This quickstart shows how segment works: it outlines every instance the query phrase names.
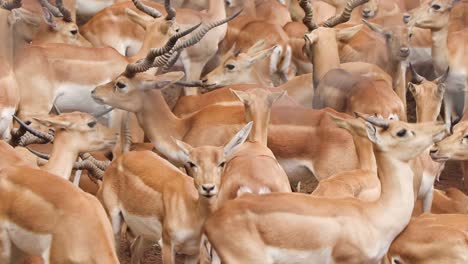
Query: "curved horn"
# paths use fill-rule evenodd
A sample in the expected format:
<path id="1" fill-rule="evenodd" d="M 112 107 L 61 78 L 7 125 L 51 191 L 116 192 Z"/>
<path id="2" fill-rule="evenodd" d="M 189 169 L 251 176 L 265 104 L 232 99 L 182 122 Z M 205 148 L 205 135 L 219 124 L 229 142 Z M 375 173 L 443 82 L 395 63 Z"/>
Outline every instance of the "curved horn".
<path id="1" fill-rule="evenodd" d="M 87 161 L 86 160 L 91 162 L 100 169 L 103 170 L 104 170 L 109 166 L 111 162 L 109 161 L 103 161 L 95 159 L 92 155 L 88 153 L 85 153 L 80 155 L 83 161 Z"/>
<path id="2" fill-rule="evenodd" d="M 309 31 L 310 32 L 318 28 L 318 25 L 314 22 L 313 17 L 313 12 L 312 5 L 309 0 L 300 0 L 299 4 L 304 11 L 305 12 L 305 16 L 303 20 L 304 25 L 306 25 Z"/>
<path id="3" fill-rule="evenodd" d="M 12 10 L 18 8 L 20 8 L 22 5 L 22 1 L 20 0 L 13 0 L 9 2 L 7 1 L 2 1 L 0 0 L 0 7 L 7 10 Z"/>
<path id="4" fill-rule="evenodd" d="M 41 5 L 42 6 L 46 8 L 56 17 L 62 17 L 63 15 L 58 8 L 49 3 L 47 0 L 39 0 Z"/>
<path id="5" fill-rule="evenodd" d="M 156 57 L 164 54 L 171 50 L 174 46 L 179 38 L 186 36 L 192 32 L 202 24 L 198 24 L 184 31 L 175 34 L 169 38 L 169 39 L 163 47 L 150 49 L 148 53 L 145 58 L 138 62 L 128 64 L 124 73 L 123 73 L 126 77 L 130 78 L 134 77 L 137 73 L 146 71 L 153 67 L 153 62 Z"/>
<path id="6" fill-rule="evenodd" d="M 94 180 L 92 181 L 98 180 L 102 180 L 102 179 L 104 176 L 104 171 L 99 168 L 94 164 L 91 162 L 87 160 L 82 161 L 76 162 L 75 163 L 72 169 L 79 170 L 87 170 L 89 173 L 90 179 Z"/>
<path id="7" fill-rule="evenodd" d="M 389 127 L 389 122 L 386 120 L 372 116 L 366 116 L 360 113 L 356 112 L 353 113 L 358 117 L 361 118 L 375 126 L 380 127 L 384 129 L 388 129 Z"/>
<path id="8" fill-rule="evenodd" d="M 93 113 L 93 117 L 95 117 L 97 119 L 105 115 L 115 109 L 112 107 L 109 108 L 101 112 L 94 114 Z"/>
<path id="9" fill-rule="evenodd" d="M 33 144 L 45 144 L 51 142 L 42 138 L 37 137 L 29 133 L 24 134 L 26 135 L 21 136 L 18 141 L 17 146 L 21 146 L 24 147 Z"/>
<path id="10" fill-rule="evenodd" d="M 171 0 L 165 0 L 164 6 L 167 13 L 165 20 L 171 20 L 175 19 L 176 15 L 176 11 L 171 5 Z"/>
<path id="11" fill-rule="evenodd" d="M 349 21 L 352 12 L 354 8 L 358 6 L 368 2 L 370 0 L 349 0 L 344 10 L 341 14 L 328 19 L 328 20 L 324 22 L 323 26 L 326 27 L 333 27 L 339 24 Z"/>
<path id="12" fill-rule="evenodd" d="M 153 17 L 154 18 L 158 18 L 162 16 L 162 14 L 157 10 L 156 9 L 146 5 L 141 2 L 139 1 L 141 0 L 132 0 L 135 6 L 136 7 L 141 11 Z"/>
<path id="13" fill-rule="evenodd" d="M 448 76 L 450 71 L 450 67 L 448 67 L 442 76 L 439 77 L 435 80 L 436 84 L 440 84 L 445 82 Z"/>
<path id="14" fill-rule="evenodd" d="M 166 65 L 171 58 L 172 54 L 180 50 L 194 45 L 200 41 L 210 30 L 214 28 L 230 21 L 238 16 L 243 10 L 243 8 L 236 13 L 230 17 L 217 21 L 210 23 L 203 27 L 190 38 L 185 41 L 176 44 L 170 52 L 166 53 L 159 57 L 157 57 L 153 63 L 153 67 L 160 67 Z"/>
<path id="15" fill-rule="evenodd" d="M 63 16 L 62 20 L 63 19 L 66 22 L 73 22 L 73 20 L 70 12 L 63 4 L 63 0 L 56 0 L 56 4 L 58 9 L 61 13 Z"/>
<path id="16" fill-rule="evenodd" d="M 172 68 L 179 58 L 182 52 L 181 49 L 171 56 L 171 57 L 166 65 L 164 65 L 163 70 L 163 72 L 165 72 Z"/>
<path id="17" fill-rule="evenodd" d="M 30 151 L 32 153 L 40 158 L 47 160 L 51 159 L 50 158 L 50 155 L 43 153 L 39 151 L 37 151 L 28 147 L 25 148 Z"/>
<path id="18" fill-rule="evenodd" d="M 413 63 L 409 63 L 409 67 L 411 72 L 412 79 L 411 77 L 411 82 L 415 84 L 421 84 L 424 80 L 424 78 L 417 73 L 412 64 Z"/>
<path id="19" fill-rule="evenodd" d="M 48 142 L 52 142 L 54 140 L 54 136 L 50 134 L 42 132 L 43 131 L 36 130 L 30 127 L 25 123 L 17 117 L 14 115 L 13 114 L 13 118 L 23 127 L 29 132 L 33 135 L 37 137 L 41 138 L 48 141 Z"/>

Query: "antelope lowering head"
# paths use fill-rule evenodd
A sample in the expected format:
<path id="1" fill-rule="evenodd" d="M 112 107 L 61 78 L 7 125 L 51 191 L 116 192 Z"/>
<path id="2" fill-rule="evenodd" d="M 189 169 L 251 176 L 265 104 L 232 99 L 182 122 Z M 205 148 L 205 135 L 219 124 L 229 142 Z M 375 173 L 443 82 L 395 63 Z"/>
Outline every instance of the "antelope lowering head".
<path id="1" fill-rule="evenodd" d="M 250 122 L 239 131 L 226 145 L 219 147 L 211 146 L 193 147 L 188 144 L 178 140 L 174 139 L 183 156 L 184 166 L 189 176 L 193 177 L 195 186 L 200 196 L 208 198 L 216 197 L 219 191 L 221 180 L 221 176 L 224 170 L 226 160 L 236 149 L 240 145 L 244 143 L 248 136 L 252 127 L 252 122 Z"/>

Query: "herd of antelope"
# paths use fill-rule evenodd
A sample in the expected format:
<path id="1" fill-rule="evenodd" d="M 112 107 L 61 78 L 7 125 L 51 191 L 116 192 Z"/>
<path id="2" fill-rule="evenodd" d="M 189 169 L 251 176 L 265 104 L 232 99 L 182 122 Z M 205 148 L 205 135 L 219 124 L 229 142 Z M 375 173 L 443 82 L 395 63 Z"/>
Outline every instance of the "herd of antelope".
<path id="1" fill-rule="evenodd" d="M 464 190 L 468 192 L 468 51 L 468 0 L 163 0 L 0 0 L 0 264 L 50 263 L 109 264 L 119 263 L 119 243 L 128 243 L 132 264 L 143 263 L 145 251 L 157 244 L 164 264 L 184 259 L 184 263 L 267 264 L 349 264 L 468 264 L 468 195 L 456 187 L 440 190 L 434 187 L 449 159 L 460 164 Z M 306 193 L 300 185 L 312 179 L 318 184 L 312 193 Z"/>

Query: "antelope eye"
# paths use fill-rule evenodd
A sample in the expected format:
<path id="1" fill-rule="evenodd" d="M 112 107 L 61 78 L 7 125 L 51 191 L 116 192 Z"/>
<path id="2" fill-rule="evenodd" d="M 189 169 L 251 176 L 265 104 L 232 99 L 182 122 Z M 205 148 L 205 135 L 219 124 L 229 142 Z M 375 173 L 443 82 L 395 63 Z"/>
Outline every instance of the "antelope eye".
<path id="1" fill-rule="evenodd" d="M 233 70 L 235 67 L 235 65 L 231 64 L 227 64 L 225 67 L 229 70 Z"/>
<path id="2" fill-rule="evenodd" d="M 221 168 L 224 168 L 225 164 L 225 162 L 221 162 L 218 166 Z"/>
<path id="3" fill-rule="evenodd" d="M 186 163 L 188 164 L 191 169 L 192 167 L 192 169 L 197 167 L 195 164 L 189 161 L 189 162 Z"/>
<path id="4" fill-rule="evenodd" d="M 397 135 L 399 137 L 403 137 L 407 134 L 407 130 L 405 129 L 403 129 L 399 131 L 398 130 Z"/>
<path id="5" fill-rule="evenodd" d="M 117 88 L 122 89 L 126 87 L 126 85 L 125 84 L 121 82 L 117 82 L 116 85 Z"/>
<path id="6" fill-rule="evenodd" d="M 92 121 L 87 124 L 89 128 L 92 128 L 96 126 L 97 122 L 96 121 Z"/>
<path id="7" fill-rule="evenodd" d="M 431 8 L 435 10 L 438 10 L 442 7 L 440 5 L 436 4 L 432 5 Z"/>

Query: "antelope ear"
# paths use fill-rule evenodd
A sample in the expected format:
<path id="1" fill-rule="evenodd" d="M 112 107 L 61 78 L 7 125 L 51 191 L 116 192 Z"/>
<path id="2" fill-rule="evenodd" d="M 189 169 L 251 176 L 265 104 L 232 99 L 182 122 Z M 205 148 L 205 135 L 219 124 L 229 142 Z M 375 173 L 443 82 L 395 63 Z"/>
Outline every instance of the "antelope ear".
<path id="1" fill-rule="evenodd" d="M 48 8 L 42 7 L 43 12 L 43 16 L 44 20 L 52 29 L 56 31 L 58 30 L 58 26 L 57 23 L 56 23 L 53 15 Z"/>
<path id="2" fill-rule="evenodd" d="M 336 36 L 339 41 L 348 41 L 352 38 L 362 29 L 363 25 L 361 24 L 359 25 L 358 25 L 350 27 L 338 29 L 336 29 L 337 31 Z"/>
<path id="3" fill-rule="evenodd" d="M 148 74 L 149 78 L 144 81 L 145 85 L 144 84 L 145 89 L 162 89 L 182 79 L 185 75 L 183 72 L 179 71 L 177 72 L 170 72 L 156 76 L 156 77 L 149 75 Z"/>
<path id="4" fill-rule="evenodd" d="M 268 49 L 262 50 L 253 54 L 247 54 L 247 56 L 249 56 L 248 62 L 249 66 L 253 65 L 254 63 L 267 57 L 268 55 L 269 57 L 278 46 L 274 46 Z"/>
<path id="5" fill-rule="evenodd" d="M 268 101 L 271 105 L 273 104 L 284 96 L 287 95 L 287 91 L 281 91 L 283 92 L 278 92 L 272 93 L 268 95 Z"/>
<path id="6" fill-rule="evenodd" d="M 263 49 L 265 45 L 265 41 L 266 40 L 262 39 L 260 40 L 259 40 L 252 46 L 247 50 L 246 54 L 253 54 L 258 52 L 261 51 L 262 47 Z"/>
<path id="7" fill-rule="evenodd" d="M 150 17 L 145 15 L 141 15 L 133 10 L 129 8 L 126 8 L 125 11 L 128 18 L 133 22 L 140 26 L 145 30 L 147 29 L 147 24 L 152 21 Z"/>
<path id="8" fill-rule="evenodd" d="M 357 118 L 349 118 L 347 119 L 330 114 L 329 115 L 330 117 L 333 122 L 340 128 L 348 130 L 351 134 L 355 134 L 361 137 L 367 137 L 367 133 L 365 123 L 359 119 Z"/>
<path id="9" fill-rule="evenodd" d="M 379 135 L 378 132 L 377 128 L 368 122 L 365 123 L 365 124 L 367 135 L 367 136 L 373 143 L 377 144 L 377 145 L 381 143 L 381 140 Z"/>
<path id="10" fill-rule="evenodd" d="M 379 25 L 368 21 L 364 19 L 362 19 L 363 23 L 366 25 L 373 31 L 383 35 L 385 34 L 385 31 L 382 26 Z"/>
<path id="11" fill-rule="evenodd" d="M 183 156 L 183 159 L 181 159 L 185 162 L 189 160 L 189 157 L 190 153 L 193 149 L 194 148 L 190 145 L 182 141 L 176 139 L 172 137 L 170 138 L 174 141 L 181 152 Z"/>
<path id="12" fill-rule="evenodd" d="M 69 128 L 74 124 L 71 122 L 63 120 L 59 120 L 53 117 L 49 117 L 51 118 L 32 118 L 36 121 L 42 125 L 49 127 L 60 128 Z"/>
<path id="13" fill-rule="evenodd" d="M 413 83 L 409 82 L 407 85 L 408 90 L 412 93 L 412 94 L 414 97 L 417 93 L 417 88 Z"/>
<path id="14" fill-rule="evenodd" d="M 224 147 L 224 156 L 227 157 L 231 155 L 235 150 L 236 148 L 245 142 L 248 136 L 249 135 L 253 125 L 253 122 L 251 121 L 240 130 Z"/>
<path id="15" fill-rule="evenodd" d="M 229 89 L 233 95 L 235 95 L 241 102 L 245 104 L 246 102 L 250 100 L 250 98 L 249 94 L 243 91 L 236 90 L 230 89 Z"/>

